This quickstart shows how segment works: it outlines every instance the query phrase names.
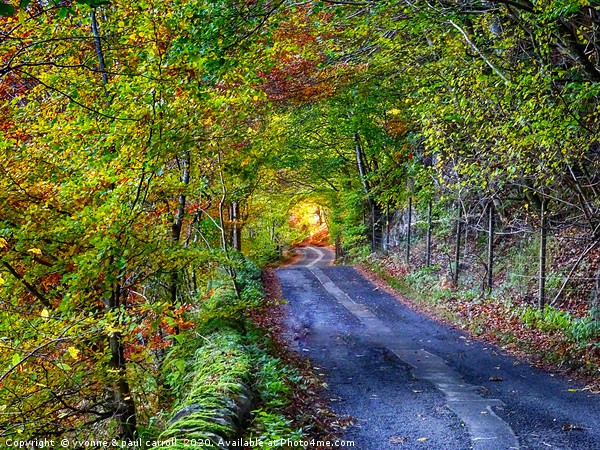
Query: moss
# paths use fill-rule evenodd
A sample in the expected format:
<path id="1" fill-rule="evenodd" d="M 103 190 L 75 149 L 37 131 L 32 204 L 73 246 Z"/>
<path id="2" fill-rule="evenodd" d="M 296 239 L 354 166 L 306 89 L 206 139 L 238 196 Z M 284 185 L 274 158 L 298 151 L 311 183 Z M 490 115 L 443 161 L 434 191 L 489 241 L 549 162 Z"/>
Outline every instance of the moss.
<path id="1" fill-rule="evenodd" d="M 255 417 L 255 425 L 250 434 L 264 439 L 279 436 L 301 436 L 301 430 L 293 430 L 282 412 L 289 403 L 290 384 L 299 376 L 288 368 L 278 359 L 268 354 L 268 349 L 273 345 L 264 334 L 249 324 L 244 313 L 251 306 L 262 299 L 260 279 L 261 272 L 251 263 L 240 261 L 236 268 L 242 293 L 241 301 L 234 295 L 230 285 L 224 284 L 217 288 L 213 296 L 200 307 L 195 321 L 200 325 L 173 349 L 164 364 L 165 376 L 177 398 L 169 425 L 156 440 L 167 444 L 153 447 L 158 450 L 186 448 L 212 449 L 219 448 L 219 440 L 231 440 L 239 436 L 244 419 L 255 405 L 249 386 L 253 387 L 262 401 Z M 194 445 L 185 444 L 185 439 L 197 441 Z"/>
<path id="2" fill-rule="evenodd" d="M 223 436 L 227 436 L 231 435 L 232 431 L 229 427 L 215 423 L 212 416 L 204 417 L 200 417 L 196 414 L 193 414 L 177 422 L 173 426 L 164 431 L 160 436 L 160 440 L 168 439 L 172 437 L 189 439 L 201 437 L 206 435 L 206 433 L 212 433 Z"/>
<path id="3" fill-rule="evenodd" d="M 198 347 L 193 355 L 193 361 L 189 367 L 189 374 L 179 387 L 186 391 L 174 409 L 172 423 L 159 437 L 159 441 L 165 441 L 171 438 L 204 440 L 206 436 L 215 435 L 230 439 L 239 431 L 234 424 L 239 419 L 232 417 L 237 413 L 231 406 L 233 398 L 247 391 L 246 384 L 250 381 L 253 366 L 251 356 L 243 343 L 244 337 L 235 329 L 223 329 L 197 342 Z"/>

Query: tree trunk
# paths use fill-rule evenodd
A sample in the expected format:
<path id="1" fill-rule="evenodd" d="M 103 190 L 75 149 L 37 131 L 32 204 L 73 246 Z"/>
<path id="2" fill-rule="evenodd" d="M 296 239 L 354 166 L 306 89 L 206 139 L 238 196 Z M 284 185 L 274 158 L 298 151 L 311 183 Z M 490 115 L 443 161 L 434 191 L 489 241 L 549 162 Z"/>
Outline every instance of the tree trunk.
<path id="1" fill-rule="evenodd" d="M 410 266 L 411 239 L 412 205 L 412 197 L 409 197 L 408 210 L 407 234 L 406 259 L 406 264 Z"/>
<path id="2" fill-rule="evenodd" d="M 454 285 L 457 286 L 459 277 L 460 265 L 461 241 L 462 232 L 462 228 L 461 209 L 459 204 L 458 209 L 456 232 L 456 244 L 455 248 L 454 269 L 453 277 Z"/>
<path id="3" fill-rule="evenodd" d="M 355 151 L 355 155 L 360 178 L 367 200 L 371 217 L 370 223 L 371 229 L 371 249 L 374 253 L 382 242 L 382 212 L 376 201 L 373 198 L 371 194 L 371 188 L 366 177 L 367 175 L 366 163 L 359 134 L 355 131 L 354 135 Z"/>
<path id="4" fill-rule="evenodd" d="M 136 412 L 132 393 L 127 379 L 126 368 L 126 363 L 122 341 L 121 334 L 117 332 L 110 335 L 108 339 L 110 354 L 110 358 L 109 365 L 113 373 L 117 374 L 117 382 L 113 389 L 114 414 L 120 430 L 120 438 L 124 440 L 134 440 L 137 436 L 137 427 Z M 120 287 L 116 286 L 109 302 L 109 310 L 117 310 L 120 305 Z"/>
<path id="5" fill-rule="evenodd" d="M 359 134 L 354 132 L 355 154 L 356 160 L 359 173 L 363 187 L 365 193 L 370 201 L 370 189 L 369 184 L 366 178 L 366 174 L 365 165 L 364 161 L 362 148 Z"/>
<path id="6" fill-rule="evenodd" d="M 426 266 L 431 266 L 431 249 L 432 227 L 432 202 L 430 201 L 428 205 L 428 220 L 426 240 Z"/>
<path id="7" fill-rule="evenodd" d="M 385 251 L 389 250 L 390 242 L 390 221 L 391 223 L 390 216 L 390 210 L 389 201 L 386 206 L 386 212 L 385 237 L 384 241 L 385 245 Z"/>
<path id="8" fill-rule="evenodd" d="M 383 239 L 382 212 L 378 205 L 374 201 L 370 200 L 371 208 L 371 235 L 372 239 L 371 246 L 373 252 L 377 251 L 381 246 Z"/>
<path id="9" fill-rule="evenodd" d="M 546 269 L 547 247 L 547 200 L 542 198 L 541 207 L 540 234 L 539 270 L 538 277 L 538 289 L 539 293 L 538 300 L 538 305 L 540 309 L 544 308 L 546 301 L 546 294 L 545 290 L 546 286 Z"/>
<path id="10" fill-rule="evenodd" d="M 493 273 L 494 251 L 494 227 L 495 217 L 494 204 L 491 200 L 488 204 L 489 211 L 488 212 L 489 215 L 488 220 L 488 250 L 487 273 L 487 288 L 488 292 L 491 292 L 493 288 Z"/>
<path id="11" fill-rule="evenodd" d="M 591 299 L 590 309 L 592 318 L 596 321 L 600 321 L 600 267 L 598 267 L 596 275 L 595 286 L 595 291 Z"/>
<path id="12" fill-rule="evenodd" d="M 343 255 L 343 254 L 340 237 L 338 235 L 335 240 L 335 257 L 336 261 L 342 259 Z"/>
<path id="13" fill-rule="evenodd" d="M 232 245 L 234 250 L 240 253 L 242 249 L 241 234 L 241 227 L 239 222 L 240 220 L 239 204 L 237 201 L 233 201 L 231 206 L 231 210 L 232 218 L 231 216 L 232 226 Z"/>
<path id="14" fill-rule="evenodd" d="M 113 399 L 114 415 L 120 430 L 120 438 L 123 440 L 135 440 L 137 436 L 137 422 L 136 411 L 132 393 L 127 377 L 126 368 L 126 361 L 124 355 L 124 351 L 121 334 L 117 332 L 112 334 L 108 337 L 108 343 L 110 355 L 109 366 L 114 373 L 118 375 L 116 384 L 112 389 Z M 99 31 L 98 21 L 96 15 L 96 9 L 92 7 L 91 16 L 91 21 L 96 51 L 99 62 L 99 67 L 104 85 L 108 84 L 108 79 Z M 120 306 L 121 289 L 119 285 L 115 285 L 107 306 L 109 310 L 117 310 Z"/>
<path id="15" fill-rule="evenodd" d="M 174 245 L 178 245 L 181 235 L 183 222 L 185 215 L 186 199 L 186 195 L 185 191 L 180 194 L 178 201 L 178 209 L 176 217 L 172 227 L 172 241 Z M 171 273 L 170 293 L 171 303 L 175 304 L 177 300 L 177 290 L 179 282 L 179 275 L 177 270 L 173 269 Z M 189 151 L 184 155 L 183 165 L 182 182 L 184 186 L 184 190 L 189 184 L 190 180 L 190 153 Z"/>
<path id="16" fill-rule="evenodd" d="M 96 9 L 92 8 L 91 14 L 91 18 L 92 30 L 95 44 L 96 52 L 99 62 L 99 67 L 104 85 L 108 84 L 108 77 L 106 71 L 106 66 L 103 53 L 102 46 L 96 14 Z"/>
<path id="17" fill-rule="evenodd" d="M 241 301 L 241 290 L 237 278 L 237 274 L 235 269 L 231 263 L 231 259 L 227 240 L 225 223 L 224 212 L 225 205 L 227 198 L 227 188 L 225 184 L 222 166 L 222 154 L 220 151 L 217 155 L 219 167 L 219 178 L 221 185 L 221 196 L 218 207 L 222 249 L 228 262 L 230 263 L 226 269 L 231 278 L 235 294 L 237 299 Z"/>

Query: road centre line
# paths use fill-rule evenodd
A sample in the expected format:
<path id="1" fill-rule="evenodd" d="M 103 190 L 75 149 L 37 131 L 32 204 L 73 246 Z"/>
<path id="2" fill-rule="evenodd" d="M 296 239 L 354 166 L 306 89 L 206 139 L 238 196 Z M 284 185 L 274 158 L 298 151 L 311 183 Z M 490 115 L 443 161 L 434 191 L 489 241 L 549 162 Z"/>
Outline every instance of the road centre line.
<path id="1" fill-rule="evenodd" d="M 315 265 L 321 260 L 322 260 L 325 255 L 322 251 L 316 248 L 312 247 L 304 247 L 311 250 L 317 253 L 318 255 L 318 257 L 306 265 L 306 267 L 311 267 Z"/>
<path id="2" fill-rule="evenodd" d="M 494 413 L 492 406 L 506 406 L 501 400 L 484 398 L 477 393 L 477 386 L 465 383 L 460 374 L 449 366 L 442 358 L 399 338 L 365 306 L 354 301 L 321 270 L 311 265 L 307 266 L 325 289 L 329 293 L 364 325 L 372 338 L 379 339 L 381 344 L 403 361 L 413 367 L 412 372 L 415 377 L 429 381 L 445 395 L 447 406 L 465 423 L 470 434 L 474 450 L 516 450 L 520 448 L 518 440 L 510 426 Z"/>

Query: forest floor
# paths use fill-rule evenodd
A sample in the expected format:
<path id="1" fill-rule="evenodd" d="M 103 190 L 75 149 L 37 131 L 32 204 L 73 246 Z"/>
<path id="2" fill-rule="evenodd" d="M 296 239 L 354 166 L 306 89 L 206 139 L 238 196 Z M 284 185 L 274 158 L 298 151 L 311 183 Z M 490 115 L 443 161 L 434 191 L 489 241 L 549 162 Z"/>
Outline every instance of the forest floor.
<path id="1" fill-rule="evenodd" d="M 309 388 L 303 389 L 293 413 L 303 415 L 307 425 L 315 414 L 313 434 L 320 437 L 335 430 L 340 438 L 363 450 L 396 448 L 499 449 L 520 448 L 587 449 L 600 447 L 600 432 L 595 423 L 600 414 L 600 396 L 593 393 L 582 384 L 559 373 L 550 373 L 512 356 L 502 349 L 431 318 L 400 301 L 380 284 L 373 284 L 352 267 L 329 267 L 331 250 L 306 246 L 302 251 L 303 257 L 276 272 L 283 292 L 275 294 L 274 298 L 285 298 L 288 303 L 277 302 L 272 327 L 286 356 L 304 368 L 313 381 Z M 266 283 L 276 286 L 276 280 L 272 279 Z"/>

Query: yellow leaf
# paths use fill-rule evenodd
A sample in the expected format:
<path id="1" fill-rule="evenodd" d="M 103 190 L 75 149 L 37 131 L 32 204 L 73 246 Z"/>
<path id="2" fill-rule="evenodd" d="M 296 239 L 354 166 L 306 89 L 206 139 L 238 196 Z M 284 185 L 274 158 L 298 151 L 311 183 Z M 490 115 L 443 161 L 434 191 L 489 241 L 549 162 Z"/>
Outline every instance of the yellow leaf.
<path id="1" fill-rule="evenodd" d="M 1 277 L 0 278 L 0 286 L 4 285 L 5 284 L 5 280 Z"/>
<path id="2" fill-rule="evenodd" d="M 32 248 L 28 250 L 28 253 L 31 253 L 39 256 L 43 253 L 42 252 L 40 249 L 36 248 Z"/>
<path id="3" fill-rule="evenodd" d="M 69 354 L 73 359 L 77 360 L 79 357 L 80 351 L 76 348 L 72 346 L 71 346 L 67 349 Z"/>
<path id="4" fill-rule="evenodd" d="M 426 437 L 420 437 L 422 438 L 418 438 L 417 441 L 422 442 L 426 441 L 430 438 Z"/>
<path id="5" fill-rule="evenodd" d="M 112 336 L 117 333 L 121 333 L 123 331 L 121 328 L 112 326 L 113 325 L 107 325 L 105 328 L 105 330 L 108 335 L 108 336 Z"/>
<path id="6" fill-rule="evenodd" d="M 47 319 L 48 319 L 49 315 L 49 311 L 45 308 L 41 311 L 41 314 L 40 314 L 42 318 Z"/>
<path id="7" fill-rule="evenodd" d="M 0 248 L 4 248 L 7 247 L 8 243 L 4 238 L 0 238 Z"/>

